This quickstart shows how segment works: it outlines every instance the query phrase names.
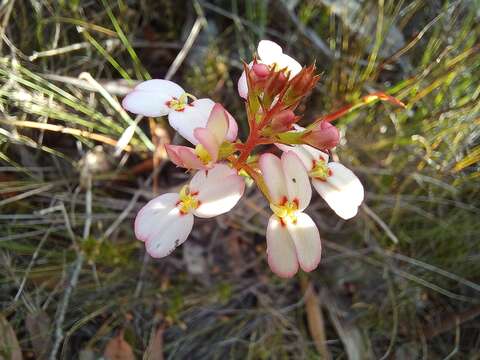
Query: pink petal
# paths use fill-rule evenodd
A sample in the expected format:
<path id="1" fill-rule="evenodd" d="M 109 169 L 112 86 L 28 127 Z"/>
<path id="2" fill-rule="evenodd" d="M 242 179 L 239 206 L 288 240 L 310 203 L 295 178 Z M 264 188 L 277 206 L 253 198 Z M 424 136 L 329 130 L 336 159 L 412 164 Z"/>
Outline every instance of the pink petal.
<path id="1" fill-rule="evenodd" d="M 216 163 L 211 169 L 199 171 L 195 174 L 191 180 L 189 185 L 191 192 L 201 191 L 204 186 L 210 186 L 210 184 L 217 184 L 221 182 L 226 178 L 232 175 L 236 175 L 237 171 L 224 164 Z"/>
<path id="2" fill-rule="evenodd" d="M 214 106 L 210 114 L 206 127 L 211 134 L 212 134 L 216 141 L 220 145 L 225 139 L 226 135 L 228 131 L 229 123 L 229 119 L 227 114 L 225 110 L 221 104 L 217 103 Z"/>
<path id="3" fill-rule="evenodd" d="M 169 113 L 170 109 L 166 103 L 173 98 L 177 98 L 186 92 L 180 87 L 180 86 L 170 81 L 161 79 L 156 79 L 143 82 L 136 86 L 134 90 L 125 97 L 122 102 L 122 106 L 127 110 L 133 113 L 151 117 L 163 116 Z"/>
<path id="4" fill-rule="evenodd" d="M 195 153 L 194 149 L 187 147 L 183 146 L 179 146 L 177 150 L 177 155 L 181 158 L 183 163 L 182 167 L 184 167 L 190 169 L 204 169 L 206 168 L 205 164 L 201 161 Z"/>
<path id="5" fill-rule="evenodd" d="M 296 223 L 287 222 L 287 229 L 294 243 L 298 260 L 300 266 L 306 273 L 316 269 L 321 259 L 321 242 L 319 232 L 317 227 L 311 218 L 306 213 L 298 213 Z"/>
<path id="6" fill-rule="evenodd" d="M 199 160 L 197 155 L 195 154 L 194 149 L 184 146 L 174 145 L 168 144 L 164 146 L 171 161 L 178 166 L 190 169 L 201 169 L 205 168 L 204 164 Z"/>
<path id="7" fill-rule="evenodd" d="M 266 233 L 267 247 L 267 257 L 268 263 L 272 271 L 280 277 L 289 278 L 296 274 L 298 270 L 298 263 L 296 249 L 291 237 L 285 226 L 281 224 L 281 223 L 276 215 L 272 215 L 269 220 Z"/>
<path id="8" fill-rule="evenodd" d="M 134 226 L 137 239 L 144 241 L 148 239 L 151 234 L 155 233 L 158 229 L 163 227 L 165 222 L 169 221 L 176 216 L 176 205 L 179 199 L 179 195 L 176 193 L 166 193 L 155 198 L 148 202 L 138 213 L 136 217 Z"/>
<path id="9" fill-rule="evenodd" d="M 364 190 L 361 183 L 354 173 L 339 163 L 329 163 L 329 167 L 333 174 L 324 181 L 322 181 L 315 179 L 311 181 L 314 187 L 320 195 L 337 215 L 346 220 L 355 217 L 359 207 L 363 201 L 364 195 Z"/>
<path id="10" fill-rule="evenodd" d="M 257 47 L 257 52 L 260 60 L 263 63 L 270 65 L 277 62 L 278 59 L 282 56 L 283 52 L 282 48 L 276 43 L 272 41 L 268 40 L 261 40 Z"/>
<path id="11" fill-rule="evenodd" d="M 310 202 L 312 193 L 309 177 L 304 165 L 298 156 L 293 151 L 283 152 L 281 159 L 282 166 L 285 178 L 285 182 L 288 194 L 288 199 L 291 201 L 298 200 L 299 210 L 302 211 L 307 207 Z"/>
<path id="12" fill-rule="evenodd" d="M 198 144 L 198 142 L 195 138 L 193 133 L 195 128 L 205 128 L 207 124 L 209 116 L 213 107 L 216 104 L 210 99 L 198 99 L 186 106 L 183 110 L 177 111 L 171 110 L 168 117 L 170 125 L 182 136 L 194 145 Z"/>
<path id="13" fill-rule="evenodd" d="M 287 195 L 287 187 L 285 181 L 285 177 L 281 161 L 278 157 L 270 153 L 265 153 L 260 156 L 259 162 L 259 166 L 268 189 L 272 204 L 280 204 L 284 199 Z"/>
<path id="14" fill-rule="evenodd" d="M 187 238 L 191 231 L 193 226 L 194 218 L 192 214 L 181 214 L 177 208 L 176 211 L 175 216 L 171 217 L 168 222 L 162 222 L 162 227 L 158 226 L 158 231 L 151 235 L 145 242 L 147 252 L 154 258 L 160 258 L 169 255 L 173 250 L 184 242 Z"/>
<path id="15" fill-rule="evenodd" d="M 243 99 L 247 99 L 248 95 L 248 85 L 245 71 L 243 71 L 241 76 L 238 81 L 237 87 L 240 98 L 241 96 Z"/>
<path id="16" fill-rule="evenodd" d="M 238 125 L 234 117 L 226 110 L 225 111 L 227 114 L 229 123 L 228 126 L 228 131 L 225 137 L 226 142 L 227 141 L 232 142 L 236 140 L 238 135 Z"/>
<path id="17" fill-rule="evenodd" d="M 211 158 L 211 162 L 215 163 L 217 161 L 221 142 L 218 142 L 218 139 L 206 128 L 198 128 L 194 130 L 194 136 L 205 149 L 209 154 Z"/>

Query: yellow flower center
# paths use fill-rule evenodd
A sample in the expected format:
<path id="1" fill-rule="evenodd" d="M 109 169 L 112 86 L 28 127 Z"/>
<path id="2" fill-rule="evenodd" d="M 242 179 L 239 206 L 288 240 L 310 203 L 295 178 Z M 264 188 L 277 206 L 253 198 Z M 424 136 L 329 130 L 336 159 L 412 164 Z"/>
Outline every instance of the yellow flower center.
<path id="1" fill-rule="evenodd" d="M 192 210 L 196 209 L 200 206 L 200 202 L 196 196 L 198 195 L 198 192 L 190 192 L 190 188 L 186 185 L 184 186 L 183 186 L 179 193 L 179 200 L 176 204 L 182 214 L 186 214 L 190 212 Z"/>
<path id="2" fill-rule="evenodd" d="M 289 221 L 292 223 L 296 223 L 297 219 L 296 215 L 299 207 L 298 200 L 294 199 L 293 201 L 288 201 L 285 197 L 279 205 L 274 204 L 270 204 L 270 207 L 274 214 L 278 216 L 283 224 L 287 221 Z"/>
<path id="3" fill-rule="evenodd" d="M 198 157 L 205 165 L 209 164 L 212 160 L 211 156 L 202 144 L 200 144 L 196 145 L 194 152 Z"/>
<path id="4" fill-rule="evenodd" d="M 169 108 L 175 111 L 183 111 L 188 104 L 188 98 L 192 98 L 190 99 L 195 100 L 197 99 L 192 95 L 188 93 L 184 93 L 178 99 L 176 98 L 172 98 L 174 99 L 168 101 L 166 104 Z"/>
<path id="5" fill-rule="evenodd" d="M 318 179 L 322 181 L 326 181 L 326 180 L 330 175 L 331 177 L 331 171 L 328 166 L 327 162 L 323 159 L 320 158 L 317 162 L 317 160 L 313 160 L 313 166 L 309 173 L 310 177 Z"/>

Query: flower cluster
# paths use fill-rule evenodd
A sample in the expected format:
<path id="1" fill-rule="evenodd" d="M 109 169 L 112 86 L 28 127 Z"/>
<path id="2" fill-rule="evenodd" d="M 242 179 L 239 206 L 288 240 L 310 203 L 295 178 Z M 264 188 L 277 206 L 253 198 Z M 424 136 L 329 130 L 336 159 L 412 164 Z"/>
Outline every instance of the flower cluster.
<path id="1" fill-rule="evenodd" d="M 301 119 L 297 107 L 316 85 L 319 79 L 314 66 L 303 67 L 293 58 L 283 53 L 282 47 L 271 41 L 261 40 L 257 49 L 257 55 L 252 62 L 244 65 L 244 70 L 238 82 L 238 93 L 245 101 L 249 132 L 245 141 L 238 140 L 238 123 L 223 106 L 209 99 L 198 99 L 173 82 L 166 80 L 150 80 L 142 83 L 123 99 L 123 107 L 133 113 L 151 117 L 168 116 L 169 123 L 180 135 L 190 142 L 192 146 L 166 145 L 166 150 L 171 161 L 180 167 L 197 171 L 190 182 L 177 193 L 167 193 L 153 199 L 140 210 L 135 221 L 135 234 L 138 239 L 144 241 L 147 250 L 152 257 L 165 257 L 185 241 L 192 229 L 194 216 L 209 218 L 225 213 L 232 209 L 242 197 L 245 187 L 245 176 L 250 177 L 267 199 L 272 212 L 266 231 L 268 262 L 273 272 L 282 277 L 290 277 L 297 273 L 299 267 L 306 272 L 314 270 L 321 260 L 321 242 L 318 229 L 311 217 L 304 212 L 311 200 L 312 186 L 339 217 L 349 219 L 355 216 L 364 198 L 363 186 L 353 172 L 338 162 L 330 161 L 329 151 L 339 143 L 339 132 L 327 119 L 319 118 L 304 128 L 296 124 Z M 271 151 L 260 154 L 256 151 L 260 145 L 270 145 Z"/>

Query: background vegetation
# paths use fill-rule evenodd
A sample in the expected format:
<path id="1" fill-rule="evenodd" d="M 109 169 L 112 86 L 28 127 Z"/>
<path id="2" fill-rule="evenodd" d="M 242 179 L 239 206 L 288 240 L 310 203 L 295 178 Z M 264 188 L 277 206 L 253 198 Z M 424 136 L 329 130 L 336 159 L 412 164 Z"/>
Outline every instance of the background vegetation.
<path id="1" fill-rule="evenodd" d="M 480 100 L 480 3 L 475 0 L 269 0 L 241 1 L 97 0 L 4 0 L 0 7 L 0 358 L 37 358 L 94 359 L 103 355 L 112 358 L 225 359 L 311 359 L 315 358 L 356 359 L 480 359 L 480 229 L 479 220 Z M 132 222 L 137 211 L 152 195 L 179 188 L 190 176 L 166 161 L 162 151 L 153 152 L 156 144 L 178 140 L 161 121 L 142 119 L 127 151 L 117 154 L 114 145 L 126 128 L 136 120 L 120 109 L 118 102 L 139 79 L 170 77 L 184 86 L 188 91 L 223 102 L 246 130 L 242 103 L 235 90 L 243 59 L 249 60 L 259 39 L 273 39 L 304 64 L 315 62 L 323 78 L 303 108 L 305 121 L 337 109 L 375 91 L 385 91 L 406 103 L 406 110 L 382 102 L 361 107 L 336 122 L 345 138 L 335 154 L 361 177 L 367 191 L 365 204 L 355 219 L 343 222 L 316 196 L 309 212 L 320 228 L 324 249 L 322 264 L 316 272 L 284 281 L 269 272 L 265 257 L 265 226 L 269 211 L 260 194 L 251 188 L 233 212 L 209 221 L 198 222 L 189 240 L 169 258 L 154 261 L 144 254 L 144 246 L 133 237 Z"/>

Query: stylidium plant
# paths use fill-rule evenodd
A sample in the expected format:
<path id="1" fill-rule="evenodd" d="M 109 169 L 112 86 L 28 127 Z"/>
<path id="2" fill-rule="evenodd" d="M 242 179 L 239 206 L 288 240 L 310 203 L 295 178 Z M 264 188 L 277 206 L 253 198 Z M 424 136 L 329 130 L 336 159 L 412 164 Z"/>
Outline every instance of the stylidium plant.
<path id="1" fill-rule="evenodd" d="M 237 122 L 222 105 L 210 99 L 198 99 L 173 82 L 159 79 L 142 82 L 123 99 L 123 107 L 133 113 L 151 117 L 167 116 L 171 126 L 193 146 L 165 145 L 170 160 L 179 167 L 196 171 L 189 184 L 182 187 L 179 193 L 167 193 L 154 198 L 138 212 L 135 222 L 135 234 L 138 239 L 145 242 L 147 253 L 156 258 L 165 257 L 186 240 L 192 229 L 194 217 L 210 218 L 230 211 L 242 197 L 245 187 L 245 178 L 250 178 L 266 198 L 272 211 L 266 231 L 268 265 L 279 277 L 290 277 L 296 274 L 299 268 L 306 272 L 316 269 L 321 260 L 321 243 L 319 231 L 311 217 L 304 212 L 310 203 L 313 187 L 337 215 L 344 219 L 355 217 L 364 198 L 364 188 L 353 172 L 338 162 L 330 161 L 329 151 L 339 143 L 339 131 L 330 122 L 350 111 L 375 100 L 385 100 L 401 105 L 399 101 L 383 93 L 370 94 L 359 103 L 316 119 L 305 127 L 296 125 L 301 117 L 297 108 L 319 81 L 314 65 L 303 67 L 293 58 L 283 53 L 282 47 L 271 41 L 263 40 L 258 45 L 256 57 L 249 63 L 244 63 L 244 70 L 238 82 L 238 93 L 244 100 L 249 131 L 244 141 L 237 138 L 238 128 Z M 271 150 L 259 153 L 260 145 Z"/>

